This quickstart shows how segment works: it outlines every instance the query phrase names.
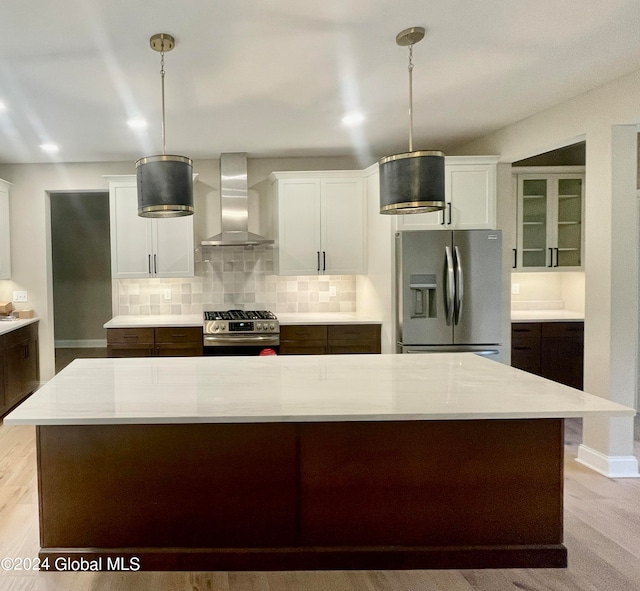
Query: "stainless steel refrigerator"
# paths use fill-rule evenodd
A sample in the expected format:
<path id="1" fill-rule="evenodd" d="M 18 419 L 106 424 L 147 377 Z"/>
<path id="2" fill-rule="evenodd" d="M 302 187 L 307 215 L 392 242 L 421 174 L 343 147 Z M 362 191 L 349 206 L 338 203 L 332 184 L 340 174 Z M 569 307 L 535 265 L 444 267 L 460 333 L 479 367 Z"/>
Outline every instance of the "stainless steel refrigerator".
<path id="1" fill-rule="evenodd" d="M 396 233 L 396 261 L 397 353 L 421 353 L 455 351 L 472 351 L 501 362 L 502 324 L 502 240 L 501 231 L 476 230 L 460 230 L 446 231 L 433 230 L 429 231 L 406 231 Z"/>

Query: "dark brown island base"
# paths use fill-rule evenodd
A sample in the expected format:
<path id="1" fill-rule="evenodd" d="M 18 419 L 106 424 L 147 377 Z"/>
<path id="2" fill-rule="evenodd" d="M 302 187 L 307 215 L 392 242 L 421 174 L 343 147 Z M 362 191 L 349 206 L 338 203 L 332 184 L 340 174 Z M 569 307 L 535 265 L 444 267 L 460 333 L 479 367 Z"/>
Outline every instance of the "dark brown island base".
<path id="1" fill-rule="evenodd" d="M 627 415 L 630 409 L 470 354 L 413 355 L 366 356 L 313 356 L 258 358 L 108 359 L 75 361 L 8 417 L 9 424 L 37 424 L 41 557 L 51 569 L 148 570 L 242 570 L 503 568 L 566 567 L 568 554 L 563 542 L 563 417 L 596 413 Z M 537 389 L 541 411 L 525 410 Z M 259 372 L 265 384 L 261 392 L 247 392 L 258 384 L 252 373 Z M 104 384 L 82 394 L 82 384 L 90 384 L 90 376 Z M 507 396 L 509 381 L 516 401 Z"/>

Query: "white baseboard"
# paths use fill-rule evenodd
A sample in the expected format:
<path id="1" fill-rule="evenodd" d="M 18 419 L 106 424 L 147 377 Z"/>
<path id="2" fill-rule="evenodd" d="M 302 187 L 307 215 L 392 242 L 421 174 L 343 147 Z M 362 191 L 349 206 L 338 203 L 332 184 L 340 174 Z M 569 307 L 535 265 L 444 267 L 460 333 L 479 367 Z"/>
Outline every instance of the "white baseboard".
<path id="1" fill-rule="evenodd" d="M 107 339 L 85 339 L 83 340 L 55 340 L 55 348 L 106 348 L 107 344 Z"/>
<path id="2" fill-rule="evenodd" d="M 581 443 L 578 450 L 578 455 L 576 461 L 589 468 L 601 474 L 610 478 L 636 478 L 640 477 L 638 470 L 638 459 L 634 456 L 607 456 Z"/>

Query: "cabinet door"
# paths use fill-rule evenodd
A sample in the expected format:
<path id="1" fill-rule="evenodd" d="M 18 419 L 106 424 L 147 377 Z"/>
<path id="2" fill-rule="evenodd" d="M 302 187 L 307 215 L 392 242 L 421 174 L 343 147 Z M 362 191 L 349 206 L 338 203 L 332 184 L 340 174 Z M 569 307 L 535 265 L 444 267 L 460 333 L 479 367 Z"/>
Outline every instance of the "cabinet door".
<path id="1" fill-rule="evenodd" d="M 583 266 L 583 246 L 584 232 L 582 220 L 583 216 L 584 182 L 581 176 L 563 176 L 557 177 L 554 189 L 557 196 L 555 221 L 556 249 L 554 266 L 563 269 L 571 268 L 578 269 Z"/>
<path id="2" fill-rule="evenodd" d="M 321 178 L 321 245 L 322 249 L 321 268 L 322 273 L 347 275 L 366 273 L 365 256 L 365 221 L 366 216 L 363 179 L 359 178 Z"/>
<path id="3" fill-rule="evenodd" d="M 486 157 L 482 157 L 486 162 L 478 162 L 479 157 L 448 158 L 445 165 L 445 195 L 446 207 L 444 211 L 421 214 L 398 215 L 397 230 L 454 229 L 496 229 L 496 163 L 493 158 L 489 164 Z"/>
<path id="4" fill-rule="evenodd" d="M 320 226 L 320 180 L 316 178 L 305 178 L 301 179 L 283 179 L 276 181 L 275 186 L 277 193 L 278 221 L 278 275 L 314 275 L 318 273 L 321 267 Z"/>
<path id="5" fill-rule="evenodd" d="M 584 236 L 583 214 L 584 206 L 584 175 L 580 173 L 542 173 L 518 174 L 518 209 L 517 269 L 522 270 L 579 270 L 583 268 Z"/>
<path id="6" fill-rule="evenodd" d="M 0 279 L 10 279 L 11 277 L 10 237 L 9 184 L 4 181 L 0 180 Z"/>
<path id="7" fill-rule="evenodd" d="M 112 278 L 126 278 L 152 277 L 153 262 L 152 257 L 152 220 L 140 217 L 137 213 L 137 192 L 135 180 L 131 182 L 110 183 L 110 229 Z"/>
<path id="8" fill-rule="evenodd" d="M 152 220 L 153 225 L 152 269 L 154 277 L 194 277 L 194 252 L 193 229 L 193 215 L 180 217 L 163 219 L 161 218 Z"/>
<path id="9" fill-rule="evenodd" d="M 7 340 L 6 359 L 6 380 L 7 388 L 5 394 L 5 401 L 6 407 L 11 407 L 36 390 L 39 379 L 37 325 L 31 325 L 8 334 Z"/>

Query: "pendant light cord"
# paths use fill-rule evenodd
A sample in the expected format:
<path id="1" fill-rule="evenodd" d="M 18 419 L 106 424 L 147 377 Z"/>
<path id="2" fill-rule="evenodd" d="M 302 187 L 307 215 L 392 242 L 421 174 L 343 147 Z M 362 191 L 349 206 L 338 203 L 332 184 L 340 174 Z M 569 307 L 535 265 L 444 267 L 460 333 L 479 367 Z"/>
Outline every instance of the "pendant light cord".
<path id="1" fill-rule="evenodd" d="M 165 75 L 164 64 L 164 39 L 163 36 L 161 40 L 162 48 L 160 52 L 161 58 L 161 68 L 160 72 L 161 78 L 161 85 L 162 107 L 162 145 L 163 149 L 162 154 L 165 155 L 166 153 L 165 126 L 165 88 L 164 79 Z"/>
<path id="2" fill-rule="evenodd" d="M 413 152 L 413 108 L 412 104 L 413 100 L 412 74 L 413 68 L 413 44 L 409 44 L 409 62 L 408 66 L 409 80 L 409 152 Z"/>

